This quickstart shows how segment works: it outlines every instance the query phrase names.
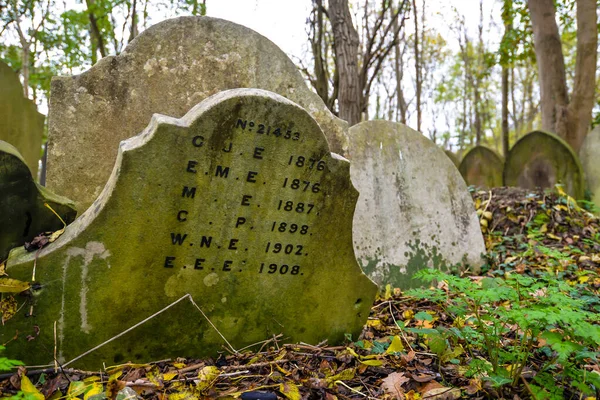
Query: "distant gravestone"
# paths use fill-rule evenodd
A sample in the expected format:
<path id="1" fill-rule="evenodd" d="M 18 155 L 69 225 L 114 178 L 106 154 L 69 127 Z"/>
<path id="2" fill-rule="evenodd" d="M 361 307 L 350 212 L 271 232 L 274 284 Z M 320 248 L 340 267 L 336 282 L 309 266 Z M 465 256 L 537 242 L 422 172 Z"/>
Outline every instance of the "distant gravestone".
<path id="1" fill-rule="evenodd" d="M 104 58 L 88 71 L 78 76 L 53 78 L 49 108 L 49 144 L 47 181 L 49 187 L 72 198 L 80 211 L 85 210 L 101 192 L 110 175 L 120 141 L 135 135 L 144 128 L 154 113 L 180 117 L 202 100 L 222 90 L 238 88 L 259 88 L 277 93 L 295 102 L 307 110 L 318 122 L 326 134 L 332 151 L 343 155 L 347 147 L 347 123 L 334 117 L 319 97 L 309 90 L 305 81 L 292 61 L 272 42 L 246 27 L 222 20 L 208 17 L 182 17 L 162 22 L 153 26 L 135 38 L 119 56 Z"/>
<path id="2" fill-rule="evenodd" d="M 584 194 L 583 171 L 579 159 L 570 146 L 562 139 L 554 134 L 542 131 L 533 131 L 520 139 L 511 149 L 506 159 L 504 171 L 504 185 L 509 186 L 515 186 L 528 189 L 543 188 L 553 188 L 556 184 L 561 183 L 568 194 L 578 199 L 582 199 Z"/>
<path id="3" fill-rule="evenodd" d="M 450 159 L 457 168 L 458 168 L 460 164 L 460 160 L 458 156 L 456 154 L 449 150 L 444 150 L 445 153 Z"/>
<path id="4" fill-rule="evenodd" d="M 354 256 L 351 237 L 353 211 L 358 194 L 350 182 L 348 161 L 332 153 L 318 124 L 304 109 L 276 94 L 256 89 L 240 89 L 223 92 L 205 100 L 180 120 L 155 114 L 149 127 L 140 135 L 121 143 L 115 168 L 100 198 L 54 243 L 41 252 L 37 261 L 37 272 L 43 291 L 33 299 L 36 318 L 12 318 L 0 332 L 0 343 L 20 334 L 5 351 L 27 363 L 51 362 L 55 340 L 53 324 L 57 320 L 57 355 L 63 363 L 118 335 L 189 293 L 216 329 L 187 298 L 73 364 L 90 368 L 129 361 L 144 362 L 168 358 L 213 356 L 226 345 L 220 333 L 237 349 L 283 334 L 282 341 L 318 343 L 326 339 L 332 344 L 343 342 L 345 333 L 357 337 L 366 321 L 377 288 L 361 271 Z M 34 256 L 12 251 L 7 270 L 11 278 L 29 279 Z M 26 336 L 38 326 L 40 335 L 28 342 Z"/>
<path id="5" fill-rule="evenodd" d="M 0 140 L 7 142 L 16 147 L 21 154 L 34 177 L 37 177 L 38 163 L 41 157 L 41 151 L 44 122 L 44 116 L 38 112 L 34 103 L 23 96 L 23 88 L 17 76 L 8 65 L 0 60 Z"/>
<path id="6" fill-rule="evenodd" d="M 353 234 L 355 252 L 365 273 L 382 287 L 389 283 L 394 287 L 405 288 L 422 284 L 412 280 L 411 276 L 420 269 L 428 267 L 446 269 L 455 264 L 465 262 L 475 269 L 481 265 L 481 254 L 486 251 L 472 199 L 460 174 L 451 161 L 436 145 L 421 134 L 402 124 L 384 121 L 369 121 L 350 127 L 351 180 L 360 194 L 354 217 Z"/>
<path id="7" fill-rule="evenodd" d="M 595 129 L 588 133 L 584 141 L 580 150 L 580 157 L 585 175 L 586 188 L 590 193 L 592 201 L 600 208 L 600 126 L 597 126 Z"/>
<path id="8" fill-rule="evenodd" d="M 503 186 L 503 176 L 504 160 L 500 156 L 490 149 L 483 146 L 476 146 L 467 153 L 460 164 L 459 170 L 467 184 L 486 189 Z"/>
<path id="9" fill-rule="evenodd" d="M 16 148 L 4 141 L 0 141 L 0 264 L 7 258 L 10 250 L 32 240 L 36 236 L 44 232 L 57 231 L 65 227 L 59 218 L 44 204 L 48 204 L 67 224 L 75 220 L 76 212 L 71 201 L 65 198 L 55 195 L 43 187 L 35 183 L 28 167 Z"/>

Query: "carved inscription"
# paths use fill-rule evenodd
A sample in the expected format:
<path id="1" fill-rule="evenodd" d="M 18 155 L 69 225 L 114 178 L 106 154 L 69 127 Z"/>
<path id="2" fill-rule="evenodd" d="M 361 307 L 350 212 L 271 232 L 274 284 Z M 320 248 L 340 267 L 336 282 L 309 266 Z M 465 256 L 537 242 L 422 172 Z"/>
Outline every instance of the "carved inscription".
<path id="1" fill-rule="evenodd" d="M 236 122 L 222 128 L 230 132 L 217 132 L 228 139 L 223 142 L 207 140 L 203 135 L 192 134 L 185 145 L 195 150 L 187 154 L 195 154 L 194 158 L 185 160 L 177 175 L 183 177 L 183 182 L 176 191 L 177 203 L 184 206 L 172 216 L 180 223 L 178 231 L 169 232 L 167 240 L 172 251 L 164 257 L 164 268 L 190 268 L 204 274 L 215 273 L 296 276 L 302 276 L 309 272 L 302 267 L 311 253 L 309 237 L 313 236 L 314 224 L 320 214 L 326 192 L 323 179 L 328 170 L 325 154 L 311 154 L 308 146 L 303 144 L 303 133 L 290 128 L 295 125 L 291 121 L 287 127 L 255 121 L 248 118 L 237 118 Z M 290 141 L 296 145 L 278 146 L 278 140 Z M 280 150 L 292 148 L 293 155 Z M 241 193 L 232 199 L 229 193 Z"/>

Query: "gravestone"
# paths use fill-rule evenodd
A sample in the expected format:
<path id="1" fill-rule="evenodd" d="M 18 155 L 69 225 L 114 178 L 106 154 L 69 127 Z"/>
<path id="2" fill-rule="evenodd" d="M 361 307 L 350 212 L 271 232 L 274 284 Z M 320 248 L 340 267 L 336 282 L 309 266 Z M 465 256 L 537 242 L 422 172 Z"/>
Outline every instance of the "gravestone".
<path id="1" fill-rule="evenodd" d="M 0 140 L 5 141 L 16 147 L 21 154 L 34 177 L 37 177 L 38 163 L 41 157 L 41 152 L 44 121 L 44 116 L 38 112 L 34 102 L 24 97 L 23 92 L 23 88 L 16 73 L 6 64 L 0 60 Z"/>
<path id="2" fill-rule="evenodd" d="M 563 184 L 566 192 L 577 199 L 583 198 L 584 193 L 583 172 L 580 162 L 576 154 L 566 142 L 555 134 L 542 131 L 534 131 L 529 133 L 516 142 L 507 155 L 503 174 L 505 186 L 516 186 L 528 189 L 543 188 L 554 188 L 557 183 Z"/>
<path id="3" fill-rule="evenodd" d="M 57 231 L 65 227 L 59 218 L 44 204 L 48 204 L 67 224 L 75 220 L 76 212 L 71 201 L 65 198 L 56 195 L 34 182 L 30 171 L 23 158 L 15 147 L 4 141 L 0 141 L 0 264 L 7 258 L 10 250 L 32 240 L 36 236 L 44 232 Z"/>
<path id="4" fill-rule="evenodd" d="M 460 160 L 458 156 L 456 154 L 449 150 L 444 150 L 445 153 L 450 159 L 456 167 L 457 168 L 459 168 L 460 164 Z"/>
<path id="5" fill-rule="evenodd" d="M 406 288 L 421 285 L 410 277 L 418 270 L 427 267 L 446 269 L 463 261 L 475 269 L 481 265 L 480 255 L 486 251 L 472 199 L 458 170 L 440 148 L 420 133 L 398 123 L 383 121 L 369 121 L 350 127 L 351 180 L 360 194 L 354 217 L 353 236 L 355 252 L 364 272 L 381 287 L 390 284 L 394 287 Z"/>
<path id="6" fill-rule="evenodd" d="M 112 175 L 99 198 L 58 240 L 39 253 L 36 270 L 43 290 L 33 298 L 35 318 L 12 318 L 0 332 L 0 343 L 20 334 L 5 351 L 28 363 L 51 362 L 54 344 L 53 321 L 57 321 L 57 355 L 64 363 L 120 334 L 141 321 L 149 320 L 73 364 L 90 368 L 129 361 L 144 362 L 168 358 L 214 356 L 226 345 L 220 334 L 237 349 L 283 334 L 282 341 L 318 343 L 326 339 L 332 344 L 343 342 L 345 333 L 357 337 L 368 316 L 377 288 L 361 271 L 354 256 L 351 237 L 353 212 L 358 194 L 349 179 L 349 162 L 329 150 L 324 134 L 315 120 L 302 108 L 277 94 L 257 89 L 237 89 L 220 93 L 202 102 L 181 119 L 156 115 L 144 133 L 121 143 Z M 9 276 L 23 281 L 30 277 L 34 256 L 13 250 L 7 263 Z M 189 293 L 207 318 L 187 299 L 172 304 Z M 40 334 L 33 341 L 25 338 L 37 325 Z"/>
<path id="7" fill-rule="evenodd" d="M 119 56 L 104 58 L 89 70 L 78 76 L 53 78 L 49 108 L 49 138 L 47 186 L 73 199 L 80 211 L 85 210 L 97 197 L 110 176 L 120 141 L 133 136 L 144 129 L 153 114 L 158 113 L 174 117 L 180 117 L 202 100 L 222 90 L 237 88 L 260 88 L 277 93 L 295 102 L 307 110 L 318 122 L 326 134 L 332 151 L 343 155 L 347 145 L 347 123 L 334 117 L 319 97 L 308 89 L 305 81 L 292 61 L 272 42 L 246 27 L 222 20 L 208 17 L 181 17 L 156 24 L 136 37 Z"/>
<path id="8" fill-rule="evenodd" d="M 486 189 L 503 186 L 503 175 L 504 161 L 499 155 L 487 147 L 481 146 L 476 146 L 467 153 L 460 164 L 459 170 L 467 184 Z"/>
<path id="9" fill-rule="evenodd" d="M 588 133 L 584 141 L 580 150 L 580 157 L 585 176 L 586 188 L 589 192 L 592 201 L 600 208 L 600 128 L 598 125 L 595 129 Z"/>

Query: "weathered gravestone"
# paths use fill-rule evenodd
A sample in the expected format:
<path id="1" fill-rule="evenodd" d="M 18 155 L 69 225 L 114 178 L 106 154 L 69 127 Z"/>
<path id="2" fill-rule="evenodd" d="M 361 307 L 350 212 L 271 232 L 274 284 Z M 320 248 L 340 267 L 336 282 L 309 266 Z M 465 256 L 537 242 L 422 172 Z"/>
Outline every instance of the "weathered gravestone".
<path id="1" fill-rule="evenodd" d="M 238 349 L 283 333 L 283 340 L 290 342 L 302 341 L 315 344 L 327 338 L 331 344 L 341 342 L 347 332 L 357 338 L 367 317 L 377 288 L 361 271 L 354 256 L 351 237 L 353 212 L 358 194 L 350 182 L 348 161 L 332 153 L 318 124 L 304 109 L 276 94 L 256 89 L 236 89 L 217 94 L 198 105 L 180 120 L 155 114 L 149 127 L 140 135 L 122 142 L 111 178 L 98 200 L 55 242 L 41 252 L 37 261 L 37 275 L 43 289 L 32 298 L 36 317 L 10 319 L 0 333 L 0 342 L 5 342 L 19 333 L 6 352 L 28 363 L 51 362 L 54 341 L 53 325 L 56 320 L 58 356 L 63 363 L 118 335 L 188 294 L 227 340 Z M 73 364 L 92 368 L 127 361 L 146 361 L 183 356 L 192 357 L 213 356 L 226 345 L 223 339 L 189 300 L 185 299 Z M 9 276 L 23 280 L 30 278 L 34 256 L 13 251 L 7 263 Z M 30 342 L 26 338 L 38 326 L 40 335 Z"/>
<path id="2" fill-rule="evenodd" d="M 44 232 L 61 230 L 64 226 L 60 220 L 45 204 L 49 205 L 67 224 L 75 219 L 76 213 L 72 201 L 56 195 L 34 182 L 30 171 L 23 158 L 15 147 L 4 141 L 0 141 L 0 263 L 7 258 L 10 250 L 32 240 L 37 235 Z"/>
<path id="3" fill-rule="evenodd" d="M 319 123 L 326 134 L 332 151 L 343 155 L 347 146 L 347 124 L 333 116 L 319 97 L 309 90 L 303 78 L 294 64 L 274 43 L 248 28 L 223 20 L 206 17 L 182 17 L 159 23 L 137 36 L 119 56 L 104 58 L 88 71 L 78 76 L 53 78 L 49 110 L 49 144 L 47 186 L 73 199 L 81 212 L 95 200 L 109 178 L 120 141 L 135 135 L 145 127 L 154 112 L 179 118 L 202 100 L 222 90 L 247 87 L 265 89 L 279 94 L 295 102 L 307 110 Z"/>
<path id="4" fill-rule="evenodd" d="M 450 159 L 457 168 L 458 168 L 460 164 L 460 160 L 458 156 L 456 154 L 449 150 L 444 150 L 445 153 Z"/>
<path id="5" fill-rule="evenodd" d="M 600 207 L 600 125 L 587 134 L 580 150 L 580 158 L 585 174 L 586 188 L 589 192 L 591 196 L 591 200 L 598 206 Z"/>
<path id="6" fill-rule="evenodd" d="M 505 185 L 522 187 L 528 189 L 543 188 L 553 188 L 558 183 L 563 184 L 566 192 L 577 199 L 582 199 L 584 194 L 583 171 L 579 160 L 573 149 L 562 139 L 554 134 L 542 131 L 533 131 L 520 139 L 511 149 L 506 158 L 503 176 Z"/>
<path id="7" fill-rule="evenodd" d="M 504 160 L 500 156 L 490 149 L 483 146 L 476 146 L 467 153 L 460 164 L 459 170 L 468 185 L 473 185 L 482 188 L 491 188 L 503 186 L 503 176 Z"/>
<path id="8" fill-rule="evenodd" d="M 353 234 L 355 252 L 364 272 L 382 287 L 388 283 L 395 287 L 405 288 L 422 284 L 411 279 L 412 274 L 420 269 L 428 267 L 445 269 L 463 261 L 475 268 L 481 265 L 480 255 L 486 251 L 472 199 L 460 174 L 449 158 L 435 144 L 418 132 L 398 123 L 383 121 L 369 121 L 350 127 L 351 180 L 360 193 L 354 217 Z"/>
<path id="9" fill-rule="evenodd" d="M 41 157 L 41 151 L 44 121 L 44 116 L 38 112 L 34 103 L 23 96 L 23 88 L 17 76 L 8 65 L 0 60 L 0 140 L 5 141 L 15 146 L 25 160 L 33 176 L 37 177 L 38 163 Z"/>

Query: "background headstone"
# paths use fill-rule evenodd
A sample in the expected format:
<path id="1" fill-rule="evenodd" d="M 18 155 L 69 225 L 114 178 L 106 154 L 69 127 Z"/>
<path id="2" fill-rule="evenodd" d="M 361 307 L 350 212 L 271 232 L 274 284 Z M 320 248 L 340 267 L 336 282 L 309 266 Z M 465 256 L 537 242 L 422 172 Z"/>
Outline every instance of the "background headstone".
<path id="1" fill-rule="evenodd" d="M 422 268 L 431 267 L 444 269 L 464 261 L 474 268 L 481 266 L 480 255 L 486 251 L 472 199 L 459 172 L 442 150 L 420 133 L 398 123 L 383 121 L 369 121 L 350 127 L 351 180 L 360 194 L 355 213 L 353 227 L 353 237 L 355 252 L 364 272 L 382 287 L 389 283 L 395 287 L 404 288 L 421 284 L 411 280 L 412 274 Z"/>
<path id="2" fill-rule="evenodd" d="M 458 156 L 453 152 L 449 150 L 444 150 L 445 153 L 450 159 L 457 168 L 458 168 L 460 164 L 460 160 Z"/>
<path id="3" fill-rule="evenodd" d="M 497 154 L 489 148 L 482 146 L 476 146 L 467 153 L 460 164 L 459 170 L 467 184 L 486 189 L 503 186 L 503 176 L 504 160 Z"/>
<path id="4" fill-rule="evenodd" d="M 583 171 L 578 157 L 569 145 L 562 139 L 554 134 L 542 131 L 534 131 L 527 134 L 514 144 L 506 158 L 504 172 L 504 185 L 509 186 L 516 186 L 528 189 L 543 188 L 553 188 L 557 183 L 561 183 L 568 194 L 578 199 L 584 198 L 584 182 Z"/>
<path id="5" fill-rule="evenodd" d="M 56 195 L 34 182 L 30 171 L 24 160 L 15 147 L 4 141 L 0 141 L 0 263 L 7 258 L 10 250 L 32 240 L 36 236 L 44 232 L 61 230 L 65 226 L 55 214 L 43 204 L 46 203 L 63 218 L 67 224 L 73 221 L 77 214 L 70 200 Z"/>
<path id="6" fill-rule="evenodd" d="M 49 142 L 47 186 L 73 199 L 80 211 L 85 210 L 101 192 L 110 174 L 120 141 L 133 136 L 144 129 L 153 114 L 158 113 L 174 117 L 180 117 L 202 100 L 222 90 L 247 87 L 264 89 L 280 94 L 305 108 L 319 123 L 326 134 L 332 151 L 343 154 L 347 146 L 347 123 L 333 116 L 319 97 L 311 91 L 293 62 L 274 43 L 246 27 L 222 20 L 208 17 L 181 17 L 162 22 L 153 26 L 135 38 L 119 56 L 104 58 L 88 71 L 78 76 L 53 78 L 49 110 Z"/>
<path id="7" fill-rule="evenodd" d="M 37 260 L 37 275 L 43 291 L 34 297 L 35 318 L 15 317 L 7 322 L 0 334 L 1 343 L 20 333 L 4 353 L 29 363 L 51 362 L 54 344 L 53 325 L 57 321 L 58 355 L 61 362 L 68 361 L 120 333 L 189 293 L 228 341 L 238 349 L 283 333 L 282 341 L 317 343 L 327 338 L 330 344 L 342 342 L 346 333 L 357 337 L 369 314 L 377 288 L 359 269 L 352 247 L 352 217 L 358 194 L 350 182 L 348 161 L 330 152 L 324 134 L 314 119 L 302 108 L 277 94 L 255 89 L 237 89 L 218 94 L 201 103 L 180 120 L 157 115 L 143 133 L 122 143 L 109 183 L 94 204 L 55 242 L 42 251 Z M 215 356 L 225 343 L 193 304 L 187 299 L 74 364 L 91 368 L 128 361 L 148 361 L 169 358 Z M 34 256 L 13 250 L 7 264 L 9 276 L 25 281 L 30 275 Z M 40 335 L 30 342 L 25 337 L 38 326 Z"/>
<path id="8" fill-rule="evenodd" d="M 44 116 L 38 112 L 34 102 L 24 97 L 23 88 L 16 73 L 6 64 L 0 60 L 0 140 L 5 141 L 16 147 L 23 157 L 33 176 L 37 179 L 38 163 L 41 157 L 44 122 Z"/>
<path id="9" fill-rule="evenodd" d="M 600 126 L 597 126 L 595 129 L 588 133 L 584 141 L 580 150 L 580 158 L 585 175 L 586 189 L 589 191 L 592 201 L 600 208 Z"/>

